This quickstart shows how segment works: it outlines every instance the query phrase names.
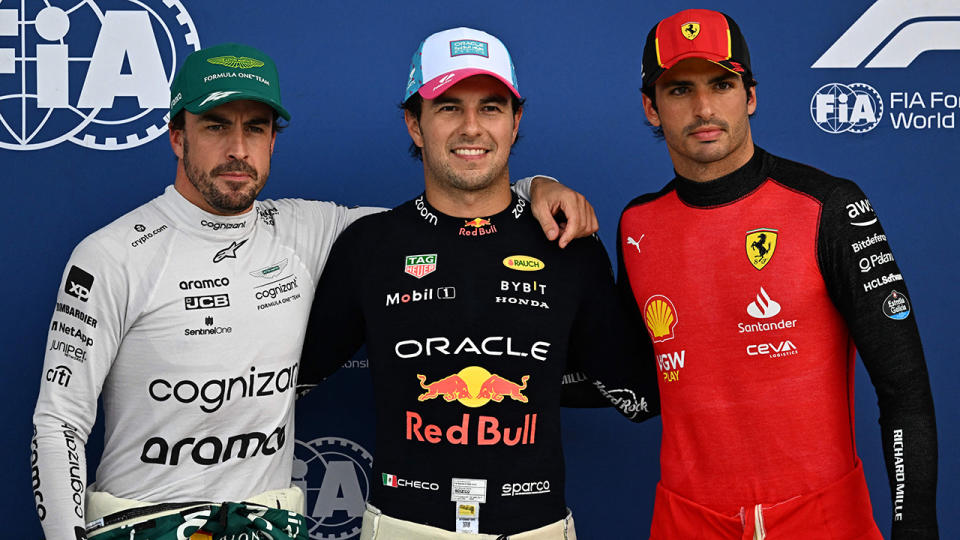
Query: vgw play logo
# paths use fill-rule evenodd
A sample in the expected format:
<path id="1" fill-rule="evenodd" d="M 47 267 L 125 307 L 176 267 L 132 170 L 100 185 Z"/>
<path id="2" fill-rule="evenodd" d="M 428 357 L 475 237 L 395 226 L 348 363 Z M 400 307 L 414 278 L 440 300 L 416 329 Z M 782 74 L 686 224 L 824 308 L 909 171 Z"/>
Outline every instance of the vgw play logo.
<path id="1" fill-rule="evenodd" d="M 923 2 L 904 0 L 876 0 L 811 67 L 816 68 L 906 68 L 923 52 L 936 50 L 960 51 L 960 3 L 955 0 L 927 0 Z M 834 82 L 823 85 L 814 92 L 810 105 L 811 117 L 820 130 L 830 133 L 866 133 L 879 125 L 884 117 L 884 100 L 876 89 L 865 83 L 845 84 Z M 955 89 L 922 92 L 899 89 L 886 95 L 887 113 L 891 127 L 898 130 L 953 129 L 956 123 L 956 111 L 960 106 L 960 98 Z"/>
<path id="2" fill-rule="evenodd" d="M 169 89 L 177 66 L 187 54 L 200 48 L 199 38 L 193 22 L 180 0 L 24 0 L 0 4 L 0 148 L 12 150 L 33 150 L 51 147 L 66 141 L 88 148 L 107 150 L 123 150 L 144 144 L 165 133 L 168 119 Z"/>

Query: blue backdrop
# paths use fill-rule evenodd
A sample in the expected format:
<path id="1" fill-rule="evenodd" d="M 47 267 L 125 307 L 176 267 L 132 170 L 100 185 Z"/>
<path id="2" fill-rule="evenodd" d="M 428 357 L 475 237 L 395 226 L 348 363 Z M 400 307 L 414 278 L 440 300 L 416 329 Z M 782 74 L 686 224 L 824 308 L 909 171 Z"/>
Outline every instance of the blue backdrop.
<path id="1" fill-rule="evenodd" d="M 3 354 L 0 401 L 11 423 L 0 454 L 8 537 L 39 538 L 30 488 L 29 458 L 30 420 L 40 381 L 44 339 L 64 263 L 75 244 L 91 232 L 155 196 L 174 179 L 175 162 L 164 131 L 165 108 L 141 86 L 147 81 L 168 81 L 173 68 L 194 47 L 239 40 L 265 50 L 278 61 L 285 105 L 294 117 L 288 130 L 279 136 L 265 197 L 299 196 L 355 204 L 394 206 L 422 189 L 422 168 L 405 153 L 409 142 L 399 109 L 411 54 L 425 35 L 451 26 L 468 25 L 498 35 L 512 51 L 521 90 L 528 101 L 511 167 L 512 177 L 547 172 L 588 196 L 599 213 L 603 241 L 612 248 L 619 211 L 634 196 L 659 189 L 673 174 L 665 147 L 645 127 L 640 96 L 640 59 L 645 36 L 653 22 L 685 7 L 711 7 L 733 15 L 749 40 L 758 87 L 759 110 L 751 122 L 755 140 L 767 150 L 858 181 L 880 215 L 906 280 L 923 339 L 937 408 L 941 452 L 939 510 L 942 538 L 960 537 L 960 507 L 951 493 L 958 487 L 957 385 L 955 252 L 960 133 L 954 127 L 960 89 L 960 1 L 858 0 L 764 4 L 735 0 L 693 6 L 672 1 L 521 2 L 493 0 L 467 5 L 444 2 L 278 2 L 118 0 L 0 2 L 0 176 L 9 200 L 0 220 L 9 234 L 2 247 L 7 279 L 1 322 L 8 353 Z M 564 434 L 569 496 L 581 538 L 621 538 L 624 526 L 647 530 L 658 473 L 659 420 L 633 426 L 611 410 L 566 410 Z M 319 519 L 345 502 L 315 499 L 323 482 L 369 484 L 372 414 L 364 354 L 298 405 L 296 481 L 308 489 L 313 539 L 352 538 L 360 523 L 343 510 Z M 861 365 L 857 371 L 857 438 L 881 531 L 889 532 L 891 509 L 880 445 L 875 394 Z M 125 26 L 145 25 L 125 57 L 109 38 Z M 87 447 L 93 471 L 102 445 L 102 431 L 96 431 Z M 150 69 L 150 58 L 159 57 L 164 69 Z M 346 461 L 353 466 L 330 468 L 328 464 Z"/>

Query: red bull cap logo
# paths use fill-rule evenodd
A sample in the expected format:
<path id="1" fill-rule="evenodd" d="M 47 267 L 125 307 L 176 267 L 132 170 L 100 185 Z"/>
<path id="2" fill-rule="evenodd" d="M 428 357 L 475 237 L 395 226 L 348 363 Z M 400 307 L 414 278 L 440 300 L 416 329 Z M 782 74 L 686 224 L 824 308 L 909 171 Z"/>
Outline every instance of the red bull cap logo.
<path id="1" fill-rule="evenodd" d="M 522 376 L 519 384 L 502 377 L 478 366 L 470 366 L 457 373 L 440 379 L 431 383 L 427 383 L 427 377 L 421 374 L 417 375 L 421 388 L 427 391 L 418 396 L 418 402 L 441 397 L 447 402 L 451 402 L 455 400 L 468 407 L 480 407 L 491 401 L 502 402 L 506 397 L 524 403 L 528 403 L 528 397 L 521 392 L 527 388 L 529 375 Z"/>
<path id="2" fill-rule="evenodd" d="M 474 219 L 466 221 L 464 227 L 468 227 L 479 228 L 485 226 L 491 225 L 491 221 L 489 219 L 475 218 Z"/>

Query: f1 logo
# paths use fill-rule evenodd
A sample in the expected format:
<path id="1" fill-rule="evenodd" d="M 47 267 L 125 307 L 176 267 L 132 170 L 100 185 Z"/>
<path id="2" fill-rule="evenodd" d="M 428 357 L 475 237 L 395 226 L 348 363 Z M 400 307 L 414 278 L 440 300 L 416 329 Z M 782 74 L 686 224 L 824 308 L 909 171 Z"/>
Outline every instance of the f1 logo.
<path id="1" fill-rule="evenodd" d="M 94 280 L 93 276 L 77 266 L 71 266 L 69 273 L 68 273 L 64 287 L 64 292 L 84 302 L 88 300 L 89 296 Z"/>
<path id="2" fill-rule="evenodd" d="M 906 0 L 878 0 L 810 67 L 815 68 L 856 68 L 873 53 L 884 41 L 889 40 L 864 67 L 869 68 L 905 68 L 923 52 L 931 50 L 960 50 L 960 4 L 955 0 L 928 0 L 921 2 Z M 916 20 L 930 18 L 951 18 L 956 20 Z"/>

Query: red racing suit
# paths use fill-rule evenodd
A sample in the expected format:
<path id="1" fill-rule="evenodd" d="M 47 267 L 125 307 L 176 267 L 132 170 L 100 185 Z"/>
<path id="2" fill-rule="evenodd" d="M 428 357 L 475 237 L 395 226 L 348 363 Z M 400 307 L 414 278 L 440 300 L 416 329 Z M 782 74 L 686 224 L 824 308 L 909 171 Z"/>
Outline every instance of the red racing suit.
<path id="1" fill-rule="evenodd" d="M 932 398 L 919 336 L 904 282 L 870 202 L 855 184 L 757 150 L 746 166 L 721 179 L 700 183 L 677 177 L 659 192 L 634 199 L 622 213 L 617 241 L 621 294 L 632 302 L 633 325 L 645 327 L 656 359 L 663 421 L 661 471 L 652 526 L 653 538 L 737 538 L 763 528 L 771 538 L 879 538 L 854 441 L 854 363 L 858 348 L 878 394 L 883 444 L 892 491 L 894 538 L 937 538 L 935 503 L 937 450 Z"/>

